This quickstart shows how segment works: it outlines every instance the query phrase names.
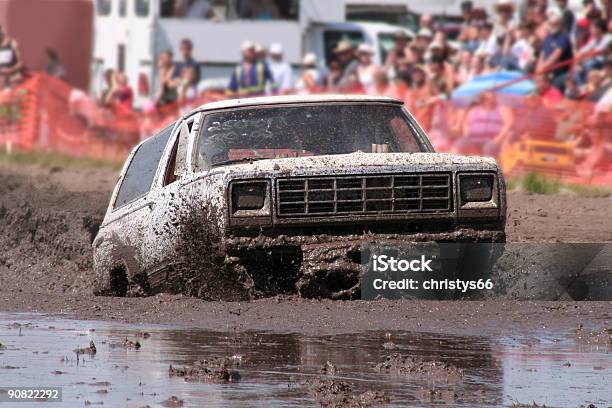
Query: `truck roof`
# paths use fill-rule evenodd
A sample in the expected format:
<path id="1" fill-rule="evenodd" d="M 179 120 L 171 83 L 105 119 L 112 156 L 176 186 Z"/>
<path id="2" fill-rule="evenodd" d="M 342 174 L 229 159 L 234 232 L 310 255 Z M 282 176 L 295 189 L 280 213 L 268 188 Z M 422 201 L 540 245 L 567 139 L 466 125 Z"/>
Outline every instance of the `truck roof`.
<path id="1" fill-rule="evenodd" d="M 346 102 L 369 103 L 382 103 L 403 104 L 400 100 L 388 97 L 347 94 L 325 94 L 323 95 L 284 95 L 274 96 L 256 97 L 237 99 L 232 99 L 208 103 L 194 109 L 194 112 L 243 107 L 265 105 L 293 104 L 306 103 L 323 103 Z"/>

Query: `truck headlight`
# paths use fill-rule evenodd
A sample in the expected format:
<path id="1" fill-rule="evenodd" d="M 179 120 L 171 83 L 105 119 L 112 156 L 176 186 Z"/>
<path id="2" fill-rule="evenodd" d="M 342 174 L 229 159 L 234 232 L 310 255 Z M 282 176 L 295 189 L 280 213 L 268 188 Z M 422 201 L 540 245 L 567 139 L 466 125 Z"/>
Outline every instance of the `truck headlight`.
<path id="1" fill-rule="evenodd" d="M 269 221 L 271 213 L 270 181 L 266 180 L 242 180 L 231 182 L 229 187 L 230 209 L 230 214 L 231 218 L 236 219 L 243 218 L 245 223 L 250 223 L 254 221 L 258 218 L 265 218 Z"/>
<path id="2" fill-rule="evenodd" d="M 460 178 L 460 189 L 461 203 L 464 204 L 471 202 L 486 202 L 491 201 L 493 195 L 494 183 L 494 179 L 493 175 L 462 175 Z"/>
<path id="3" fill-rule="evenodd" d="M 485 221 L 499 221 L 500 217 L 500 182 L 496 173 L 491 172 L 487 173 L 482 173 L 470 172 L 457 174 L 457 182 L 458 218 L 460 222 Z"/>
<path id="4" fill-rule="evenodd" d="M 232 189 L 232 196 L 233 212 L 244 210 L 260 210 L 264 207 L 267 195 L 267 182 L 257 182 L 255 183 L 243 183 L 234 185 Z"/>

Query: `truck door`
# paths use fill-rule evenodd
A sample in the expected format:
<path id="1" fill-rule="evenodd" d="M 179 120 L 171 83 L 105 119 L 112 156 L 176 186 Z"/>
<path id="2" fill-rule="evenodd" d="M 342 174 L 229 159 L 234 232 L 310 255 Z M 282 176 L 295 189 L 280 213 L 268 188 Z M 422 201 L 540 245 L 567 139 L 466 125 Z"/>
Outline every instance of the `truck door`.
<path id="1" fill-rule="evenodd" d="M 144 238 L 155 196 L 153 183 L 159 168 L 160 159 L 166 147 L 174 125 L 171 125 L 154 136 L 146 140 L 135 149 L 118 183 L 110 204 L 108 220 L 95 240 L 93 245 L 96 250 L 96 269 L 104 273 L 110 273 L 120 267 L 124 272 L 126 277 L 132 281 L 135 277 L 140 275 L 144 269 L 145 261 L 143 251 Z"/>
<path id="2" fill-rule="evenodd" d="M 169 151 L 162 157 L 161 170 L 157 184 L 158 191 L 155 195 L 155 199 L 152 205 L 150 220 L 145 236 L 144 251 L 146 260 L 145 265 L 150 285 L 152 289 L 162 280 L 166 281 L 168 268 L 178 261 L 177 257 L 182 216 L 189 204 L 188 184 L 190 172 L 187 166 L 189 150 L 198 127 L 201 114 L 198 113 L 185 120 L 180 124 L 169 145 Z"/>

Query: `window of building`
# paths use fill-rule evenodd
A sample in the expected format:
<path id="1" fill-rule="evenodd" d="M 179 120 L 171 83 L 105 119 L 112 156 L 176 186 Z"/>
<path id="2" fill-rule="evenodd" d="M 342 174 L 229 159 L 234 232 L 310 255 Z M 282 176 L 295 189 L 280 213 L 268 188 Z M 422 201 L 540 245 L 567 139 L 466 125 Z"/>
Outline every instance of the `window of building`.
<path id="1" fill-rule="evenodd" d="M 151 5 L 150 0 L 135 0 L 134 4 L 135 8 L 135 14 L 140 17 L 148 17 L 150 12 L 150 7 Z"/>
<path id="2" fill-rule="evenodd" d="M 127 12 L 127 0 L 119 0 L 119 16 L 121 17 L 125 17 Z"/>
<path id="3" fill-rule="evenodd" d="M 112 0 L 97 0 L 96 2 L 96 6 L 97 14 L 100 16 L 106 16 L 110 15 L 112 8 Z"/>
<path id="4" fill-rule="evenodd" d="M 234 20 L 238 19 L 272 21 L 273 20 L 297 20 L 299 15 L 299 0 L 161 0 L 160 7 L 160 13 L 163 18 L 171 18 L 202 19 L 225 20 Z"/>

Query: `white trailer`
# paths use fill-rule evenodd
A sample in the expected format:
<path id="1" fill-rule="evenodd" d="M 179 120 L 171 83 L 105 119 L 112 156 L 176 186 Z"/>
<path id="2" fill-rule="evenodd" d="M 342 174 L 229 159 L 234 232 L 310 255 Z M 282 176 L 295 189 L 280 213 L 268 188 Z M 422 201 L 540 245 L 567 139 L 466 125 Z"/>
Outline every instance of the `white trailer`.
<path id="1" fill-rule="evenodd" d="M 181 0 L 96 0 L 94 51 L 92 71 L 92 91 L 99 92 L 103 85 L 103 72 L 109 68 L 126 72 L 132 88 L 137 90 L 137 100 L 149 98 L 156 82 L 156 57 L 164 49 L 174 50 L 176 60 L 181 39 L 190 38 L 194 45 L 194 58 L 202 64 L 201 79 L 228 78 L 232 67 L 240 60 L 240 46 L 243 41 L 250 40 L 266 46 L 274 42 L 282 43 L 285 51 L 285 60 L 299 68 L 303 54 L 314 51 L 322 65 L 328 63 L 331 49 L 343 38 L 356 43 L 366 42 L 374 47 L 376 60 L 381 63 L 392 44 L 392 34 L 399 29 L 403 30 L 410 36 L 415 35 L 411 30 L 383 23 L 346 22 L 346 16 L 351 4 L 351 0 L 277 0 L 286 7 L 281 18 L 270 20 L 256 20 L 244 13 L 244 6 L 250 3 L 242 0 L 210 0 L 214 13 L 214 18 L 191 18 L 173 15 L 167 3 Z M 143 83 L 149 83 L 149 92 L 144 92 Z M 386 1 L 374 2 L 382 7 Z M 399 0 L 387 0 L 393 5 Z"/>

